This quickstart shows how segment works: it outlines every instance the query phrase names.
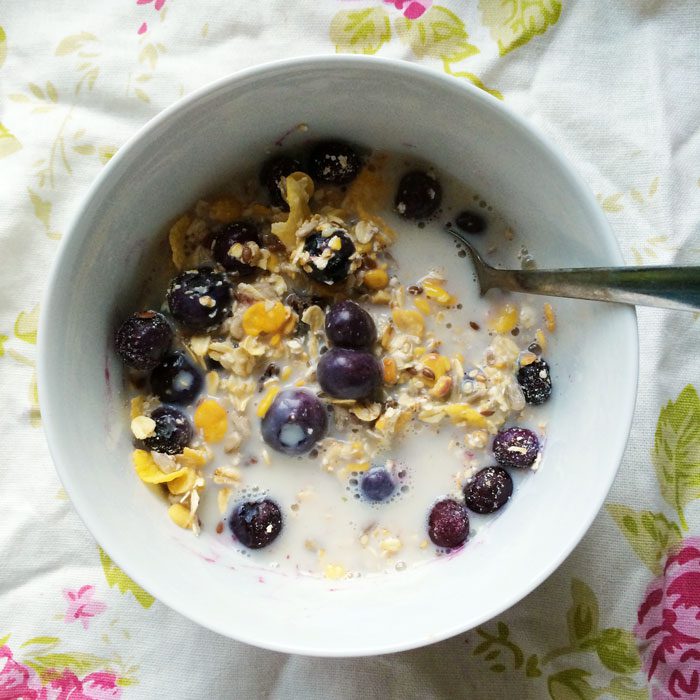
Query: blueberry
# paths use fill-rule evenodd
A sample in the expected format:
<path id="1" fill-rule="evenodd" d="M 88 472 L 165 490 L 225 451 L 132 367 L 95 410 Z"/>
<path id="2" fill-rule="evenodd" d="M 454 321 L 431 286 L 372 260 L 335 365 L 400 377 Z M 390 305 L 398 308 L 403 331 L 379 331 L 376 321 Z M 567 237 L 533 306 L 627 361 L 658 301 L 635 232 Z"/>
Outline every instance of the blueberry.
<path id="1" fill-rule="evenodd" d="M 464 487 L 465 505 L 471 510 L 480 514 L 486 514 L 494 512 L 504 506 L 511 496 L 513 491 L 513 482 L 507 471 L 498 465 L 482 469 L 467 482 Z"/>
<path id="2" fill-rule="evenodd" d="M 186 404 L 191 403 L 201 390 L 203 382 L 200 372 L 190 361 L 184 353 L 177 351 L 166 354 L 162 361 L 152 372 L 150 377 L 151 391 L 163 401 L 167 403 Z"/>
<path id="3" fill-rule="evenodd" d="M 305 269 L 313 279 L 326 284 L 332 284 L 342 281 L 348 276 L 351 263 L 351 257 L 356 251 L 354 244 L 345 231 L 337 228 L 330 236 L 325 237 L 320 233 L 311 234 L 305 241 L 304 249 L 313 258 L 319 258 L 323 261 L 322 265 L 312 259 L 306 264 Z M 340 250 L 334 250 L 330 246 L 330 242 L 336 237 L 340 239 Z M 326 253 L 327 249 L 331 253 Z"/>
<path id="4" fill-rule="evenodd" d="M 308 452 L 318 440 L 325 436 L 328 421 L 326 409 L 320 399 L 310 392 L 302 389 L 288 389 L 278 393 L 261 421 L 261 430 L 264 441 L 274 449 L 285 454 L 296 455 Z"/>
<path id="5" fill-rule="evenodd" d="M 231 286 L 224 275 L 215 272 L 209 268 L 201 268 L 181 273 L 171 281 L 167 294 L 167 301 L 171 312 L 176 321 L 186 328 L 194 331 L 211 329 L 219 325 L 229 312 L 231 303 Z"/>
<path id="6" fill-rule="evenodd" d="M 414 171 L 406 174 L 400 179 L 395 199 L 395 209 L 403 217 L 407 219 L 426 219 L 432 216 L 439 208 L 442 200 L 442 188 L 439 182 L 431 175 L 423 171 Z"/>
<path id="7" fill-rule="evenodd" d="M 353 147 L 343 141 L 325 141 L 317 144 L 312 148 L 309 158 L 309 174 L 316 181 L 337 185 L 346 185 L 356 178 L 362 167 L 362 159 Z"/>
<path id="8" fill-rule="evenodd" d="M 439 547 L 450 548 L 460 547 L 466 540 L 469 533 L 469 521 L 467 509 L 464 505 L 452 499 L 444 499 L 435 503 L 430 513 L 428 521 L 428 533 L 432 542 Z"/>
<path id="9" fill-rule="evenodd" d="M 325 318 L 325 328 L 328 339 L 331 343 L 339 347 L 363 349 L 372 347 L 377 337 L 377 331 L 374 321 L 369 313 L 355 302 L 348 300 L 344 300 L 331 306 Z"/>
<path id="10" fill-rule="evenodd" d="M 261 242 L 259 230 L 254 222 L 242 220 L 233 222 L 225 226 L 214 238 L 211 247 L 214 259 L 228 271 L 237 273 L 241 278 L 255 273 L 256 268 L 244 263 L 246 252 L 244 248 L 242 259 L 231 256 L 229 252 L 232 246 L 236 243 L 244 244 L 253 242 L 260 246 Z"/>
<path id="11" fill-rule="evenodd" d="M 282 529 L 282 516 L 279 506 L 270 499 L 261 499 L 263 500 L 242 502 L 237 505 L 230 516 L 229 525 L 232 532 L 238 541 L 247 548 L 258 549 L 268 546 L 277 538 Z"/>
<path id="12" fill-rule="evenodd" d="M 185 447 L 190 443 L 192 436 L 192 426 L 189 419 L 183 412 L 172 406 L 160 406 L 153 411 L 150 416 L 155 422 L 155 434 L 143 440 L 145 447 L 150 450 L 171 455 L 182 453 Z"/>
<path id="13" fill-rule="evenodd" d="M 533 405 L 538 405 L 543 403 L 549 399 L 552 391 L 552 383 L 549 366 L 544 360 L 538 360 L 530 364 L 520 367 L 517 376 L 517 380 L 522 390 L 527 403 Z"/>
<path id="14" fill-rule="evenodd" d="M 335 398 L 342 399 L 361 399 L 370 397 L 382 385 L 382 373 L 378 362 L 374 355 L 368 352 L 346 348 L 333 347 L 320 357 L 317 367 L 317 376 L 318 382 L 324 392 Z"/>
<path id="15" fill-rule="evenodd" d="M 465 233 L 476 234 L 482 233 L 486 228 L 486 219 L 478 213 L 471 211 L 464 211 L 457 215 L 455 222 L 456 226 Z"/>
<path id="16" fill-rule="evenodd" d="M 286 211 L 290 210 L 288 205 L 282 194 L 281 185 L 282 178 L 286 177 L 295 172 L 303 170 L 301 164 L 296 160 L 288 156 L 280 155 L 268 159 L 263 165 L 260 172 L 260 182 L 267 190 L 269 194 L 271 203 L 275 206 L 279 207 Z"/>
<path id="17" fill-rule="evenodd" d="M 155 367 L 169 348 L 173 337 L 172 328 L 163 315 L 157 312 L 148 310 L 135 313 L 125 320 L 116 332 L 115 339 L 116 350 L 125 365 L 137 370 L 149 370 Z"/>
<path id="18" fill-rule="evenodd" d="M 526 468 L 531 467 L 537 458 L 540 446 L 537 436 L 530 430 L 519 427 L 513 427 L 499 432 L 494 439 L 492 447 L 494 455 L 498 464 L 505 467 Z"/>
<path id="19" fill-rule="evenodd" d="M 385 468 L 379 467 L 375 467 L 366 472 L 360 483 L 360 488 L 362 493 L 368 500 L 376 502 L 384 501 L 391 496 L 396 487 L 394 480 L 390 474 Z"/>

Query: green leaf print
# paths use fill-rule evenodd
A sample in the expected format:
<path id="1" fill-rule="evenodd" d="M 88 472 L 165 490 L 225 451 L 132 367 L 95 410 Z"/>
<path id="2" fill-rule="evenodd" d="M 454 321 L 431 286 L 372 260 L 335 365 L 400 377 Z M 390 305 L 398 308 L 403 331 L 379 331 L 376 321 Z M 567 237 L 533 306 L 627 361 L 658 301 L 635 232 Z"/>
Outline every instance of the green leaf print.
<path id="1" fill-rule="evenodd" d="M 560 0 L 479 0 L 479 7 L 481 11 L 483 24 L 489 28 L 492 37 L 497 43 L 500 55 L 503 56 L 515 49 L 526 44 L 538 34 L 543 34 L 549 27 L 557 22 L 560 16 L 562 5 Z"/>
<path id="2" fill-rule="evenodd" d="M 19 339 L 30 344 L 36 344 L 37 340 L 37 331 L 39 316 L 39 306 L 35 305 L 31 311 L 26 312 L 22 311 L 18 315 L 15 322 L 14 329 L 15 336 Z"/>
<path id="3" fill-rule="evenodd" d="M 638 688 L 629 678 L 623 676 L 616 676 L 611 681 L 605 691 L 618 700 L 648 700 L 649 696 L 649 690 L 645 687 Z"/>
<path id="4" fill-rule="evenodd" d="M 537 678 L 543 674 L 539 668 L 539 663 L 537 655 L 533 654 L 534 655 L 529 656 L 526 663 L 526 676 L 529 678 Z"/>
<path id="5" fill-rule="evenodd" d="M 567 622 L 570 642 L 575 648 L 583 642 L 597 635 L 599 614 L 597 600 L 595 594 L 587 584 L 577 579 L 572 579 L 571 588 L 572 604 L 567 613 Z"/>
<path id="6" fill-rule="evenodd" d="M 0 357 L 4 356 L 5 352 L 4 343 L 8 340 L 8 336 L 3 334 L 0 334 Z"/>
<path id="7" fill-rule="evenodd" d="M 6 34 L 2 26 L 0 26 L 0 68 L 4 63 L 7 56 L 7 43 Z"/>
<path id="8" fill-rule="evenodd" d="M 117 151 L 117 147 L 109 146 L 102 146 L 98 148 L 98 155 L 100 162 L 104 165 L 114 156 Z"/>
<path id="9" fill-rule="evenodd" d="M 373 7 L 360 10 L 340 11 L 333 18 L 330 28 L 330 37 L 333 42 L 338 53 L 375 54 L 391 37 L 391 29 L 389 15 L 383 7 Z"/>
<path id="10" fill-rule="evenodd" d="M 0 158 L 4 158 L 21 149 L 22 146 L 18 139 L 0 122 Z"/>
<path id="11" fill-rule="evenodd" d="M 56 637 L 43 636 L 41 637 L 35 637 L 28 640 L 21 644 L 20 647 L 21 648 L 34 645 L 39 645 L 48 646 L 52 648 L 60 642 L 60 638 Z"/>
<path id="12" fill-rule="evenodd" d="M 641 664 L 635 639 L 631 632 L 616 628 L 609 628 L 603 630 L 595 641 L 595 649 L 602 664 L 612 672 L 625 674 L 634 673 L 640 669 Z"/>
<path id="13" fill-rule="evenodd" d="M 468 42 L 468 35 L 464 22 L 456 15 L 445 7 L 435 5 L 418 19 L 410 20 L 404 17 L 398 18 L 395 22 L 395 29 L 402 42 L 410 46 L 414 54 L 419 58 L 429 57 L 439 59 L 445 62 L 452 63 L 465 59 L 479 52 L 478 48 Z"/>
<path id="14" fill-rule="evenodd" d="M 78 676 L 82 676 L 93 671 L 103 669 L 110 665 L 110 660 L 87 653 L 76 652 L 68 653 L 50 653 L 27 657 L 24 662 L 36 671 L 40 677 L 45 682 L 55 677 L 55 673 L 67 668 Z"/>
<path id="15" fill-rule="evenodd" d="M 681 531 L 677 524 L 670 521 L 661 513 L 656 513 L 646 510 L 638 511 L 621 504 L 606 504 L 607 510 L 618 526 L 639 558 L 656 576 L 662 572 L 662 562 L 668 550 L 681 541 Z"/>
<path id="16" fill-rule="evenodd" d="M 51 226 L 52 205 L 51 201 L 44 199 L 36 192 L 28 188 L 29 197 L 36 217 L 43 225 L 47 236 L 52 239 L 56 240 L 60 238 L 61 234 L 53 230 Z"/>
<path id="17" fill-rule="evenodd" d="M 547 684 L 550 697 L 553 700 L 593 700 L 599 696 L 600 692 L 591 686 L 587 680 L 592 674 L 582 669 L 571 668 L 552 675 L 548 679 Z"/>
<path id="18" fill-rule="evenodd" d="M 97 40 L 96 36 L 88 32 L 83 31 L 78 34 L 67 36 L 60 42 L 55 52 L 55 55 L 61 56 L 76 52 L 79 50 L 88 42 Z"/>
<path id="19" fill-rule="evenodd" d="M 99 548 L 100 559 L 106 580 L 110 587 L 117 586 L 121 593 L 131 592 L 142 607 L 149 609 L 156 599 L 149 594 L 124 573 L 111 559 L 103 549 Z"/>
<path id="20" fill-rule="evenodd" d="M 50 225 L 50 220 L 52 208 L 52 204 L 51 202 L 40 197 L 37 193 L 30 189 L 28 189 L 29 197 L 34 209 L 35 216 L 48 228 Z"/>
<path id="21" fill-rule="evenodd" d="M 4 646 L 7 642 L 9 639 L 11 635 L 9 634 L 8 634 L 1 638 L 0 639 L 0 647 Z"/>
<path id="22" fill-rule="evenodd" d="M 663 498 L 678 512 L 681 527 L 686 531 L 688 527 L 684 514 L 684 507 L 691 501 L 700 497 L 700 399 L 693 385 L 687 385 L 674 402 L 670 401 L 661 409 L 655 435 L 655 441 L 652 457 Z"/>

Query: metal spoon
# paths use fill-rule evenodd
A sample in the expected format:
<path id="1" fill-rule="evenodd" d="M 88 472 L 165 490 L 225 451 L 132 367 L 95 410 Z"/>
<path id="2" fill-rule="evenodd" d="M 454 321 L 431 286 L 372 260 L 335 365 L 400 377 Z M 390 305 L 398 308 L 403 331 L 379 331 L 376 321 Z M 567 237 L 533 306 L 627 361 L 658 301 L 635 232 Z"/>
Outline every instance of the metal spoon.
<path id="1" fill-rule="evenodd" d="M 465 246 L 473 261 L 481 295 L 493 288 L 509 291 L 551 296 L 594 300 L 693 311 L 700 311 L 700 266 L 678 267 L 674 266 L 620 267 L 596 268 L 571 268 L 544 270 L 513 270 L 497 269 L 487 264 L 461 232 L 451 229 L 447 230 Z"/>

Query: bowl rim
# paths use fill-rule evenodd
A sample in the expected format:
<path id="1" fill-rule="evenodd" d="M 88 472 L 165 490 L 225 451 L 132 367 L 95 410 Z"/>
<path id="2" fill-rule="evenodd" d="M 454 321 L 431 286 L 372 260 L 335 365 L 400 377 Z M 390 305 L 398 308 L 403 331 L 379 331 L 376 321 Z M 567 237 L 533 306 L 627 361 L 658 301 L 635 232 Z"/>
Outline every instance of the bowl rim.
<path id="1" fill-rule="evenodd" d="M 138 142 L 154 133 L 175 114 L 188 108 L 201 99 L 235 83 L 285 69 L 307 69 L 314 66 L 336 69 L 346 66 L 363 66 L 386 71 L 404 77 L 414 76 L 432 81 L 441 89 L 460 90 L 508 120 L 514 128 L 541 147 L 561 170 L 568 184 L 586 208 L 592 224 L 600 232 L 605 244 L 605 252 L 614 264 L 625 264 L 618 240 L 585 181 L 550 140 L 538 127 L 499 100 L 473 85 L 425 66 L 402 60 L 375 56 L 319 54 L 302 56 L 266 62 L 230 74 L 209 83 L 179 99 L 146 122 L 123 144 L 90 185 L 77 206 L 51 266 L 41 304 L 38 331 L 37 383 L 44 435 L 57 473 L 78 515 L 97 543 L 126 574 L 163 604 L 199 625 L 223 636 L 273 651 L 321 657 L 358 657 L 406 651 L 435 643 L 460 634 L 502 614 L 533 591 L 557 569 L 581 541 L 600 511 L 619 469 L 629 437 L 637 395 L 639 372 L 639 344 L 637 315 L 634 306 L 626 309 L 629 339 L 632 352 L 629 381 L 633 388 L 624 404 L 619 442 L 612 459 L 615 466 L 601 485 L 600 497 L 556 557 L 534 576 L 525 580 L 498 606 L 476 617 L 467 628 L 458 623 L 435 632 L 428 638 L 422 633 L 398 643 L 378 647 L 369 639 L 366 646 L 328 649 L 321 646 L 291 646 L 277 643 L 268 636 L 260 638 L 223 627 L 217 621 L 187 610 L 146 571 L 134 571 L 129 563 L 128 548 L 100 521 L 98 514 L 76 496 L 71 484 L 70 472 L 58 447 L 59 441 L 50 408 L 56 402 L 47 393 L 45 380 L 49 373 L 50 337 L 47 329 L 53 309 L 61 303 L 52 293 L 68 257 L 79 242 L 72 236 L 91 201 Z"/>

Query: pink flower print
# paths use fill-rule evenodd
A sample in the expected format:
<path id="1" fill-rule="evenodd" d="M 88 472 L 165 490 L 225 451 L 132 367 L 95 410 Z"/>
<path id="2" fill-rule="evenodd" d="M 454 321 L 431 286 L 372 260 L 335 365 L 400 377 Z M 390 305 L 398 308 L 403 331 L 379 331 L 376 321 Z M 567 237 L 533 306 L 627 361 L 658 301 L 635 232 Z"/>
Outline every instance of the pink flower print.
<path id="1" fill-rule="evenodd" d="M 38 677 L 34 671 L 14 660 L 13 655 L 9 647 L 4 646 L 0 648 L 0 699 L 9 699 L 38 700 L 41 689 L 41 684 Z"/>
<path id="2" fill-rule="evenodd" d="M 93 600 L 94 587 L 90 585 L 86 585 L 75 591 L 68 590 L 64 590 L 64 595 L 68 602 L 68 608 L 65 615 L 65 623 L 71 623 L 76 620 L 80 620 L 84 629 L 88 629 L 90 617 L 91 618 L 105 611 L 107 606 L 103 603 L 99 601 Z"/>
<path id="3" fill-rule="evenodd" d="M 650 583 L 638 611 L 638 622 L 634 629 L 641 651 L 644 669 L 651 684 L 653 700 L 670 700 L 700 698 L 700 537 L 690 537 L 683 541 L 682 546 L 668 557 L 663 574 Z"/>
<path id="4" fill-rule="evenodd" d="M 117 680 L 114 674 L 102 671 L 87 675 L 81 681 L 72 671 L 65 670 L 60 676 L 50 681 L 48 685 L 42 688 L 37 700 L 118 700 L 121 696 L 121 689 L 117 684 Z"/>
<path id="5" fill-rule="evenodd" d="M 147 0 L 136 0 L 136 5 L 146 5 L 154 2 L 154 7 L 155 11 L 160 11 L 165 4 L 166 0 Z M 148 24 L 144 20 L 137 31 L 137 34 L 140 35 L 144 34 L 148 29 Z"/>
<path id="6" fill-rule="evenodd" d="M 412 20 L 420 18 L 432 5 L 433 0 L 384 0 L 385 4 L 393 4 L 396 9 L 402 11 L 406 18 Z"/>

